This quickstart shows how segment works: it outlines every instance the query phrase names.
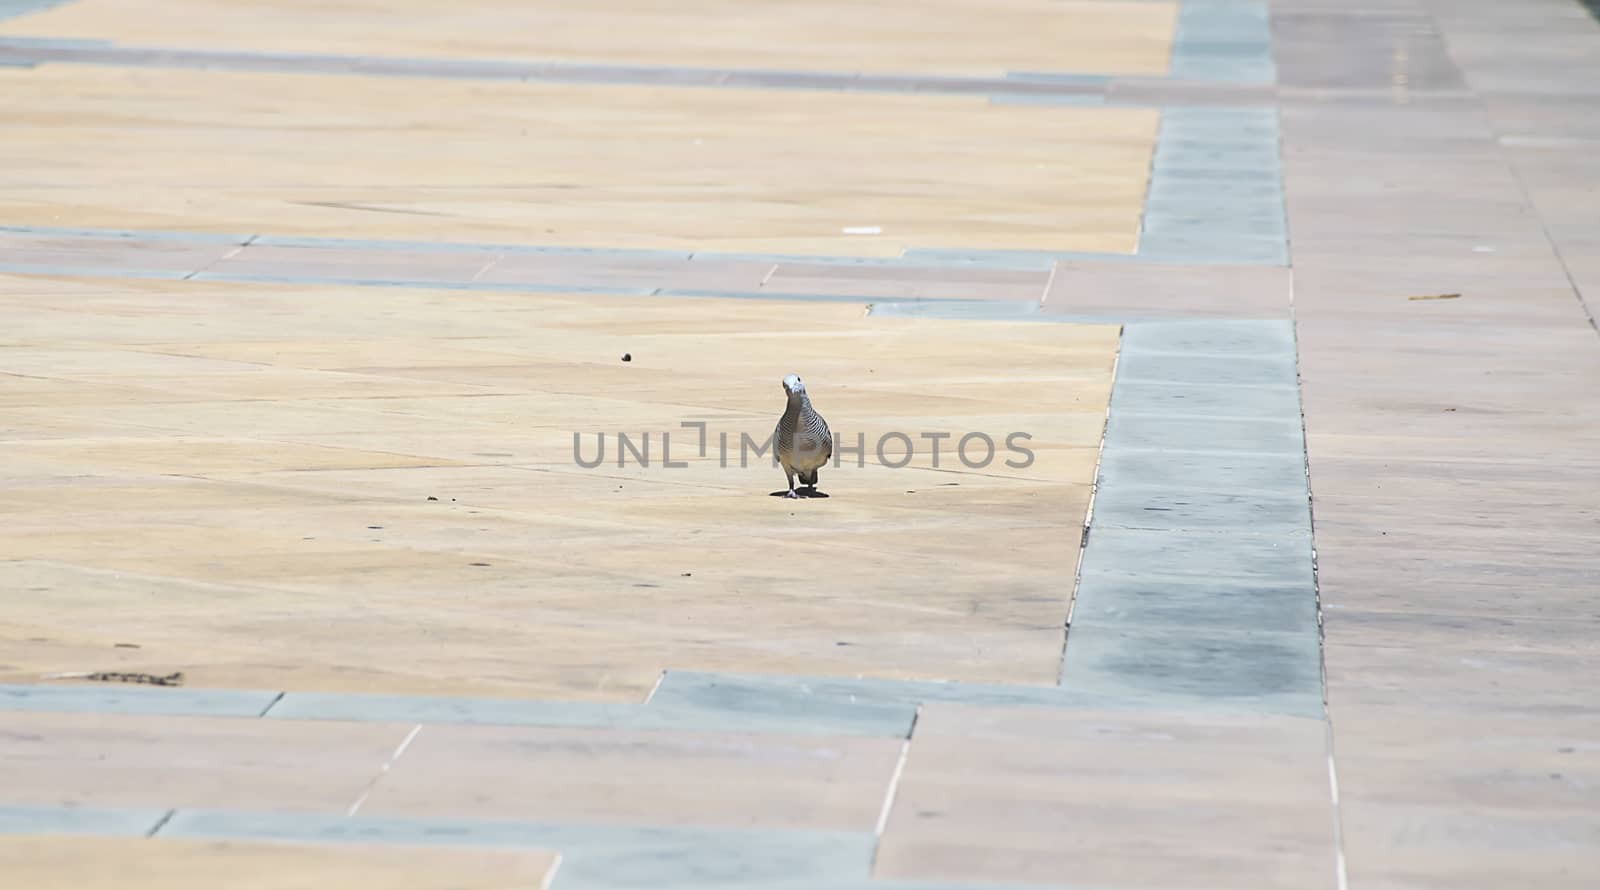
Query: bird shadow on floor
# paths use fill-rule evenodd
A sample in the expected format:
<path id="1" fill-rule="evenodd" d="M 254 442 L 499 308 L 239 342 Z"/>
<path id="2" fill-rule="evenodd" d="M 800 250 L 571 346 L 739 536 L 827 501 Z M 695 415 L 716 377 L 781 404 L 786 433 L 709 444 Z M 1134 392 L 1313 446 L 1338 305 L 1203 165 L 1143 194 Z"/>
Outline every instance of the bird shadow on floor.
<path id="1" fill-rule="evenodd" d="M 816 498 L 825 499 L 831 497 L 828 494 L 814 489 L 801 488 L 796 490 L 799 498 L 804 499 Z M 787 494 L 787 490 L 780 490 L 769 493 L 771 497 L 783 497 Z"/>

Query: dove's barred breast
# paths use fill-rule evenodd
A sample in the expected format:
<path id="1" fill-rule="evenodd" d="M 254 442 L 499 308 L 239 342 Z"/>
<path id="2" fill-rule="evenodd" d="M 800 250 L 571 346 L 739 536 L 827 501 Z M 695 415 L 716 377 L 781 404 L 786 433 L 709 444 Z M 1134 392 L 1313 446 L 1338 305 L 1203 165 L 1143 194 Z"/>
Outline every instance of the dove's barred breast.
<path id="1" fill-rule="evenodd" d="M 780 464 L 802 471 L 808 471 L 826 464 L 831 457 L 832 437 L 826 421 L 812 408 L 808 397 L 803 397 L 798 408 L 791 406 L 785 410 L 777 426 L 775 447 Z"/>

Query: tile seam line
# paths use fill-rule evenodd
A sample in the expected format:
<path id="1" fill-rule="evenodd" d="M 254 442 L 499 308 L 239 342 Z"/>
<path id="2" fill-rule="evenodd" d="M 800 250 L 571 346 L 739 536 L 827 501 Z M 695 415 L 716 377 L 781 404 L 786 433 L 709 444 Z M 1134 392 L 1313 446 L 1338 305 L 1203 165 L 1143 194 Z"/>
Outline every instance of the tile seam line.
<path id="1" fill-rule="evenodd" d="M 1102 466 L 1110 428 L 1111 412 L 1120 378 L 1121 362 L 1125 344 L 1125 337 L 1128 326 L 1139 322 L 1124 322 L 1119 326 L 1117 350 L 1114 357 L 1111 375 L 1112 383 L 1104 414 L 1101 420 L 1100 440 L 1090 482 L 1089 499 L 1081 529 L 1077 557 L 1074 567 L 1072 590 L 1063 626 L 1062 642 L 1056 674 L 1056 687 L 1061 688 L 1065 687 L 1066 649 L 1070 642 L 1072 622 L 1082 582 L 1082 569 L 1091 534 L 1095 505 L 1100 489 L 1100 470 Z"/>
<path id="2" fill-rule="evenodd" d="M 1349 890 L 1342 808 L 1336 763 L 1335 732 L 1332 711 L 1329 705 L 1325 617 L 1317 555 L 1315 498 L 1311 471 L 1309 441 L 1307 431 L 1296 293 L 1297 277 L 1293 261 L 1293 237 L 1284 152 L 1281 105 L 1273 109 L 1277 132 L 1274 140 L 1278 152 L 1279 200 L 1284 220 L 1285 259 L 1288 270 L 1288 311 L 1295 370 L 1294 384 L 1301 432 L 1305 496 L 1312 562 L 1311 573 L 1317 632 L 1319 677 L 1322 695 L 1322 716 L 1330 808 L 1329 816 L 1334 852 L 1334 877 L 1336 890 Z M 1269 7 L 1269 19 L 1276 15 L 1276 7 Z"/>
<path id="3" fill-rule="evenodd" d="M 272 710 L 276 706 L 284 699 L 287 691 L 278 691 L 269 703 L 264 707 L 260 713 L 256 715 L 258 719 L 265 718 Z"/>
<path id="4" fill-rule="evenodd" d="M 563 855 L 560 851 L 556 851 L 554 860 L 546 873 L 541 880 L 538 890 L 549 890 L 553 886 L 560 869 L 564 861 Z"/>
<path id="5" fill-rule="evenodd" d="M 409 732 L 382 764 L 378 771 L 364 787 L 345 813 L 346 818 L 353 818 L 368 799 L 379 783 L 390 771 L 395 763 L 401 758 L 423 728 L 424 724 L 419 722 L 413 726 Z"/>
<path id="6" fill-rule="evenodd" d="M 241 243 L 232 247 L 224 253 L 208 261 L 182 277 L 182 281 L 189 281 L 208 272 L 214 267 L 237 256 L 255 242 L 259 236 L 252 234 Z"/>
<path id="7" fill-rule="evenodd" d="M 143 834 L 144 838 L 153 838 L 159 834 L 161 830 L 165 827 L 176 814 L 177 809 L 167 809 L 163 815 Z"/>
<path id="8" fill-rule="evenodd" d="M 887 826 L 909 756 L 916 728 L 924 705 L 918 704 L 913 711 L 912 717 L 906 732 L 896 764 L 887 786 L 883 802 L 874 829 L 874 848 L 869 870 L 875 868 L 882 842 L 883 835 Z"/>

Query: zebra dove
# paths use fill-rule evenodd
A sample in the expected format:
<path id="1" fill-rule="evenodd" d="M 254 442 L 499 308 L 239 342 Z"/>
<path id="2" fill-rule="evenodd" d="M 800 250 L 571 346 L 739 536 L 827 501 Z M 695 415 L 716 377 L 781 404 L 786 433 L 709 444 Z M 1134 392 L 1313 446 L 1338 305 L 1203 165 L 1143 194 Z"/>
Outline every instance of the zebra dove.
<path id="1" fill-rule="evenodd" d="M 774 441 L 776 456 L 786 475 L 788 482 L 787 498 L 799 497 L 795 487 L 796 476 L 815 496 L 819 469 L 831 458 L 833 442 L 831 433 L 825 420 L 812 407 L 803 383 L 797 375 L 791 374 L 783 379 L 782 384 L 787 396 L 787 406 L 776 427 Z"/>

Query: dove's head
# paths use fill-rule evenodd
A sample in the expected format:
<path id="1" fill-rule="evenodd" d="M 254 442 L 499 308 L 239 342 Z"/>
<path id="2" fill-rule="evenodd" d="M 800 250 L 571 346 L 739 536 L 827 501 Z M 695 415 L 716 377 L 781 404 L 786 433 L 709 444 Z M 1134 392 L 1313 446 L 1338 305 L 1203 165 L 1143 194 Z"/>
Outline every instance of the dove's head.
<path id="1" fill-rule="evenodd" d="M 789 374 L 782 380 L 782 385 L 786 393 L 792 397 L 805 394 L 805 389 L 804 384 L 799 376 L 794 374 Z"/>

